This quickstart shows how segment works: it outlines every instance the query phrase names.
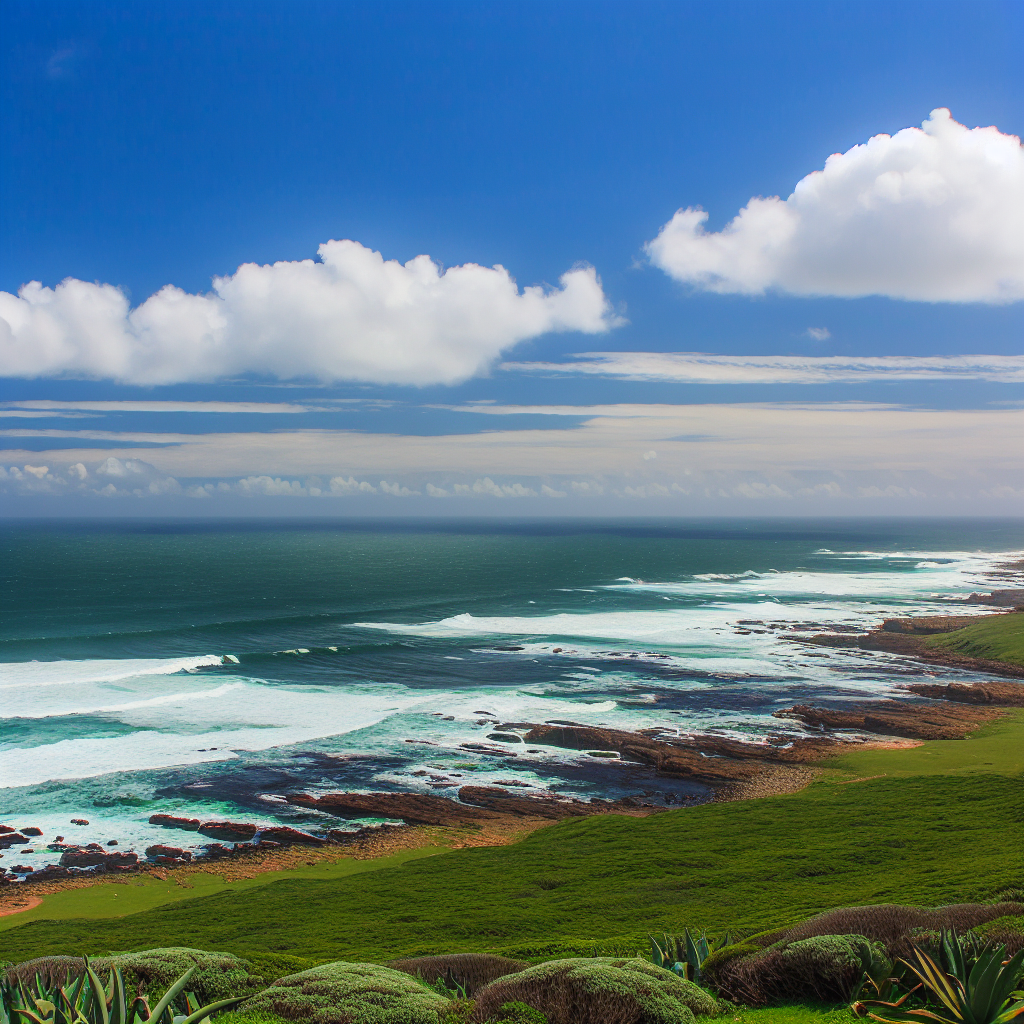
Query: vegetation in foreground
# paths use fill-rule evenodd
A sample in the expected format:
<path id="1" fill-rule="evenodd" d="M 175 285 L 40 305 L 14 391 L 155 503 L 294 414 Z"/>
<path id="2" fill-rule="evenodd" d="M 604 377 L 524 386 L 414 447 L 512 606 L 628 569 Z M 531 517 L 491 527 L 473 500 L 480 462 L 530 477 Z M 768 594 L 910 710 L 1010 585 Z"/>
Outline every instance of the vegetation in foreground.
<path id="1" fill-rule="evenodd" d="M 257 974 L 253 961 L 181 947 L 113 955 L 106 986 L 89 960 L 59 955 L 10 966 L 0 983 L 0 1024 L 209 1024 L 214 1015 L 242 1003 L 237 1012 L 220 1017 L 218 1024 L 643 1024 L 696 1024 L 696 1018 L 740 1021 L 747 1007 L 782 1006 L 791 1018 L 801 1005 L 820 1020 L 829 1006 L 847 1004 L 853 1016 L 893 1024 L 1010 1024 L 1024 1013 L 1024 902 L 1009 901 L 997 904 L 968 904 L 930 910 L 892 905 L 852 908 L 819 915 L 792 928 L 749 935 L 729 944 L 696 931 L 651 940 L 652 956 L 560 958 L 532 966 L 487 954 L 412 959 L 387 965 L 334 961 L 269 981 Z M 195 983 L 235 993 L 205 1006 L 186 986 Z M 665 964 L 664 948 L 686 949 L 688 963 Z M 687 967 L 701 974 L 702 986 L 686 978 Z M 836 928 L 858 924 L 860 933 L 839 933 Z M 183 963 L 191 964 L 179 977 L 173 971 Z"/>

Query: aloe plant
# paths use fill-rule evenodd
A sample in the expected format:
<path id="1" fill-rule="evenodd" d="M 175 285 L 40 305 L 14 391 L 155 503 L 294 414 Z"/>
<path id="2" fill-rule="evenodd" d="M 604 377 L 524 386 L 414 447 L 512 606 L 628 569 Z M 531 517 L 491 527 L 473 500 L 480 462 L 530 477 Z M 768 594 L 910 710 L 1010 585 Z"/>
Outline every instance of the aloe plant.
<path id="1" fill-rule="evenodd" d="M 973 964 L 966 963 L 962 955 L 962 947 L 950 944 L 953 972 L 947 973 L 926 953 L 917 947 L 912 948 L 916 964 L 903 961 L 921 983 L 896 1002 L 866 1001 L 858 1006 L 870 1017 L 884 1024 L 906 1024 L 913 1022 L 948 1024 L 1006 1024 L 1024 1016 L 1024 992 L 1016 991 L 1021 982 L 1024 965 L 1024 950 L 1005 961 L 1005 946 L 981 950 Z M 907 1008 L 905 1004 L 911 995 L 922 990 L 936 1006 Z"/>
<path id="2" fill-rule="evenodd" d="M 171 985 L 153 1009 L 141 993 L 129 998 L 120 969 L 112 969 L 105 987 L 86 957 L 84 972 L 73 986 L 45 985 L 37 973 L 33 983 L 3 981 L 0 985 L 0 1024 L 132 1024 L 150 1021 L 154 1024 L 208 1024 L 211 1014 L 236 1005 L 244 1000 L 245 996 L 226 999 L 200 1007 L 193 993 L 183 991 L 196 968 L 191 968 Z"/>
<path id="3" fill-rule="evenodd" d="M 704 962 L 713 952 L 733 943 L 733 936 L 728 932 L 721 936 L 709 938 L 704 930 L 691 933 L 689 928 L 684 928 L 683 935 L 664 933 L 660 941 L 649 934 L 652 948 L 651 957 L 652 963 L 688 980 L 699 983 L 701 979 L 701 969 Z"/>

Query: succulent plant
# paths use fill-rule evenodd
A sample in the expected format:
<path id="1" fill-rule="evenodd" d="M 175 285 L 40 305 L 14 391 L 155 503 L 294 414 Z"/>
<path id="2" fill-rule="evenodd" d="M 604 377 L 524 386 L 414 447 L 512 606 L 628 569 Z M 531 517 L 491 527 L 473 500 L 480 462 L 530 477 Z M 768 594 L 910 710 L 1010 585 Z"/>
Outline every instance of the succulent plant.
<path id="1" fill-rule="evenodd" d="M 142 992 L 131 995 L 127 992 L 122 971 L 112 968 L 105 987 L 86 957 L 84 971 L 72 985 L 48 984 L 37 974 L 33 982 L 6 979 L 0 982 L 0 1024 L 132 1024 L 150 1021 L 154 1024 L 207 1024 L 211 1014 L 237 1005 L 246 997 L 234 997 L 203 1006 L 185 988 L 196 968 L 187 971 L 170 986 L 152 1010 Z"/>

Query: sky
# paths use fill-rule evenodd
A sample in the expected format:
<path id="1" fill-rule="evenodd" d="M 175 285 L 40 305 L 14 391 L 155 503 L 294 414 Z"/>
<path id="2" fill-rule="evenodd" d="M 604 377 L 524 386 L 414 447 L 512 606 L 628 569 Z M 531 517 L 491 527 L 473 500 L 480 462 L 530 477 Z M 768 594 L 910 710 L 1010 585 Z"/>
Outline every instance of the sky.
<path id="1" fill-rule="evenodd" d="M 7 0 L 0 10 L 0 515 L 187 515 L 1021 515 L 1024 496 L 1024 117 L 1019 63 L 1024 11 L 1018 2 L 475 2 L 304 0 L 89 2 Z"/>

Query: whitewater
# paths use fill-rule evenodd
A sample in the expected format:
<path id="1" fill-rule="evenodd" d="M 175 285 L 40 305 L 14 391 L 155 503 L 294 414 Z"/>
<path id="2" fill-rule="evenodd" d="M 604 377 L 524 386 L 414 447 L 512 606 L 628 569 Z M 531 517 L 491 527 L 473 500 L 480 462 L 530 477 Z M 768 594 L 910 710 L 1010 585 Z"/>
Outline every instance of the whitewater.
<path id="1" fill-rule="evenodd" d="M 583 796 L 620 796 L 653 785 L 614 765 L 587 766 L 584 755 L 552 748 L 530 750 L 493 736 L 499 722 L 567 721 L 624 729 L 659 728 L 757 738 L 800 727 L 772 716 L 790 703 L 904 695 L 900 685 L 920 676 L 979 678 L 890 655 L 805 648 L 791 638 L 805 631 L 864 630 L 893 615 L 990 612 L 965 600 L 972 594 L 1022 584 L 1014 564 L 1024 557 L 1024 523 L 660 522 L 540 524 L 148 524 L 114 530 L 95 523 L 2 526 L 4 615 L 0 629 L 0 821 L 68 833 L 72 816 L 88 818 L 93 832 L 130 846 L 159 840 L 152 812 L 314 825 L 315 813 L 285 806 L 283 792 L 392 789 L 452 792 L 468 778 Z M 702 786 L 658 781 L 667 793 L 701 796 Z M 51 856 L 44 849 L 18 855 L 22 863 L 43 863 Z"/>

